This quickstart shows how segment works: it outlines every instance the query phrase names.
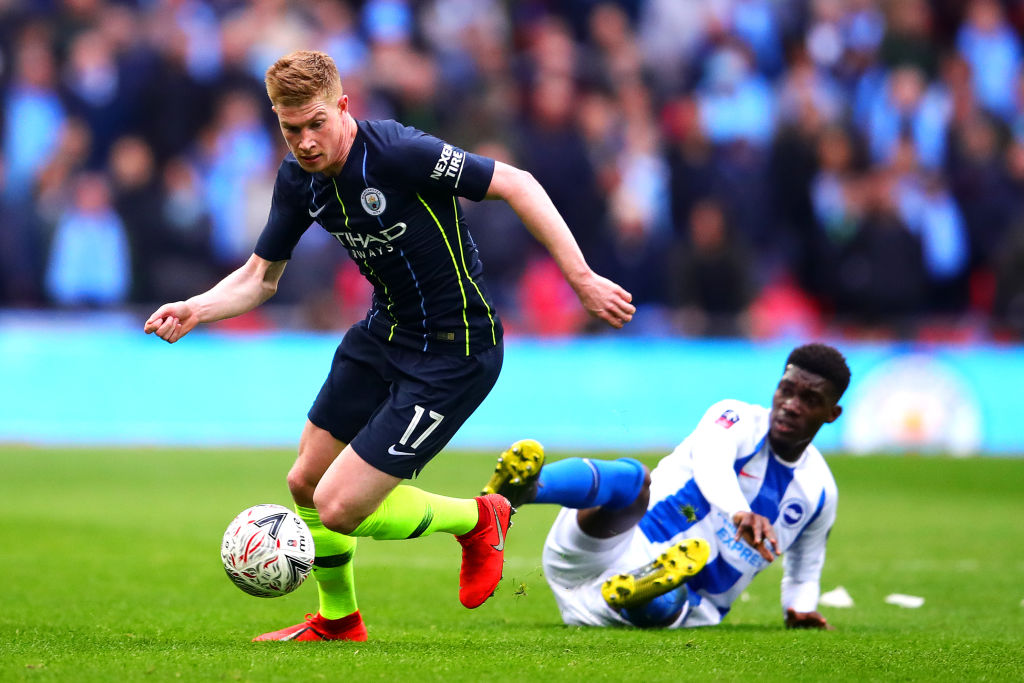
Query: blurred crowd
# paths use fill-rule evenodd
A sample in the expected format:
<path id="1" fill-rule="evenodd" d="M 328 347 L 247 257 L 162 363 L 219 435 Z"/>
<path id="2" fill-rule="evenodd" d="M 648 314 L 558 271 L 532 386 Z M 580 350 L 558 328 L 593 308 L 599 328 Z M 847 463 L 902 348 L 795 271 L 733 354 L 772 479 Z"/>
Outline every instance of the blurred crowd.
<path id="1" fill-rule="evenodd" d="M 1024 1 L 1015 0 L 305 0 L 0 0 L 0 307 L 94 309 L 148 305 L 183 298 L 208 287 L 246 260 L 265 221 L 277 166 L 286 152 L 263 88 L 263 72 L 279 55 L 303 47 L 332 54 L 357 118 L 395 118 L 460 146 L 526 168 L 542 183 L 566 219 L 593 268 L 630 289 L 641 311 L 632 327 L 642 333 L 769 338 L 786 334 L 939 339 L 1021 339 L 1024 328 Z M 549 258 L 502 202 L 463 203 L 483 258 L 486 279 L 510 331 L 546 335 L 586 332 L 591 326 Z M 344 253 L 323 231 L 313 229 L 301 241 L 269 311 L 244 323 L 335 330 L 364 315 L 370 291 Z"/>

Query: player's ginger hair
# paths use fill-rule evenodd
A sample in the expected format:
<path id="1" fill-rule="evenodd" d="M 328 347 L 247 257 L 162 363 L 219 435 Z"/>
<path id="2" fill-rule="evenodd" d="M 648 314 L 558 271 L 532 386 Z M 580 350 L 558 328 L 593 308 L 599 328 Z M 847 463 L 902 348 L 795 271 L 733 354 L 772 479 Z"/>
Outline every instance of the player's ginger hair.
<path id="1" fill-rule="evenodd" d="M 288 54 L 280 58 L 266 71 L 265 84 L 269 98 L 274 105 L 291 106 L 300 106 L 316 99 L 336 99 L 343 94 L 339 71 L 333 59 L 325 53 L 317 51 L 300 50 Z"/>

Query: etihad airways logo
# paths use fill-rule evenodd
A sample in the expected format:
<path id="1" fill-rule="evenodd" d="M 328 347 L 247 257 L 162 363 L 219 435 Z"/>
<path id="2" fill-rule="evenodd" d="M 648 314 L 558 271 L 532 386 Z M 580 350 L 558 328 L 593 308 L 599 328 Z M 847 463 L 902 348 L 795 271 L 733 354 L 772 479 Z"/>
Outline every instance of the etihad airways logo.
<path id="1" fill-rule="evenodd" d="M 403 222 L 399 222 L 375 234 L 344 231 L 329 233 L 349 250 L 353 258 L 366 258 L 394 252 L 394 247 L 391 243 L 406 232 L 408 226 Z"/>

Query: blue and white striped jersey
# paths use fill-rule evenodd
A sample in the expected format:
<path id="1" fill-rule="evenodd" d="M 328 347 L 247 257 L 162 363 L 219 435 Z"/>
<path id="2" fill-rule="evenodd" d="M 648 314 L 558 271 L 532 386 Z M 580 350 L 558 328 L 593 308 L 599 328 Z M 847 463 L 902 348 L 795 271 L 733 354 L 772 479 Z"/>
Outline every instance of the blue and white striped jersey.
<path id="1" fill-rule="evenodd" d="M 671 454 L 662 459 L 653 471 L 649 509 L 638 525 L 652 558 L 681 538 L 702 537 L 712 544 L 708 566 L 687 583 L 690 594 L 690 610 L 679 627 L 718 624 L 756 575 L 769 564 L 747 542 L 734 540 L 736 530 L 731 518 L 739 510 L 751 510 L 772 520 L 783 558 L 782 605 L 803 612 L 816 610 L 828 534 L 835 520 L 838 494 L 836 484 L 822 454 L 810 444 L 796 463 L 787 463 L 773 453 L 768 443 L 769 409 L 729 399 L 712 405 L 694 430 Z M 687 519 L 691 508 L 695 521 Z"/>

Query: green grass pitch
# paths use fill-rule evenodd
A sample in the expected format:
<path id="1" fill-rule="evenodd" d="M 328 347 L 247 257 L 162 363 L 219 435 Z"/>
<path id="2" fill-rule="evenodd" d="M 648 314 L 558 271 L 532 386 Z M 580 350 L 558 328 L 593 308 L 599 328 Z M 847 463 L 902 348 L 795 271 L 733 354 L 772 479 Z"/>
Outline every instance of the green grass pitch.
<path id="1" fill-rule="evenodd" d="M 284 478 L 293 456 L 287 451 L 98 449 L 0 448 L 0 680 L 482 681 L 877 680 L 1024 680 L 1024 460 L 830 456 L 840 492 L 839 518 L 831 538 L 822 589 L 844 586 L 856 602 L 852 609 L 821 608 L 838 630 L 831 632 L 786 631 L 781 625 L 778 563 L 758 578 L 721 627 L 673 632 L 563 627 L 539 565 L 540 550 L 554 507 L 530 506 L 519 511 L 507 541 L 505 577 L 489 603 L 470 612 L 457 599 L 459 546 L 445 534 L 406 542 L 362 540 L 355 560 L 359 597 L 371 638 L 367 643 L 250 643 L 252 636 L 294 623 L 317 606 L 312 579 L 290 596 L 267 601 L 242 594 L 224 575 L 218 555 L 221 534 L 235 513 L 259 502 L 289 503 Z M 433 461 L 417 484 L 429 490 L 459 496 L 475 494 L 493 466 L 494 454 L 448 452 Z M 925 597 L 924 607 L 906 610 L 883 602 L 894 591 Z M 657 454 L 640 457 L 653 465 Z"/>

